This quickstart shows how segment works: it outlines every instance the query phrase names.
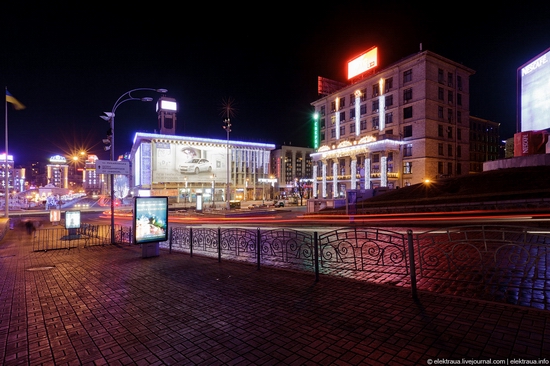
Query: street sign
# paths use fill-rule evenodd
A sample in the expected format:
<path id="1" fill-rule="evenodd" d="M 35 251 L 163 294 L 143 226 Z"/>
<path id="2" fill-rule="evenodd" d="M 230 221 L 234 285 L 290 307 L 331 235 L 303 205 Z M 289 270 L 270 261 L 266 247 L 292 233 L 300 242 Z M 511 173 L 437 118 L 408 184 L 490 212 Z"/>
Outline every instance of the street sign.
<path id="1" fill-rule="evenodd" d="M 130 174 L 130 166 L 129 161 L 120 161 L 100 160 L 96 160 L 96 173 L 101 174 L 117 174 L 126 175 Z"/>

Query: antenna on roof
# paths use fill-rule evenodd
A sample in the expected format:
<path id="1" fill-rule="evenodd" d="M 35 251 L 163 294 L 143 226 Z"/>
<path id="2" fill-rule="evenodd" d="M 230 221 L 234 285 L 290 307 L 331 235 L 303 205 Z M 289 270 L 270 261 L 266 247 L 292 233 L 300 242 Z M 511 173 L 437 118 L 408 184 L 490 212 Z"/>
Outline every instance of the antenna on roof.
<path id="1" fill-rule="evenodd" d="M 419 44 L 420 52 L 422 52 L 422 43 Z"/>

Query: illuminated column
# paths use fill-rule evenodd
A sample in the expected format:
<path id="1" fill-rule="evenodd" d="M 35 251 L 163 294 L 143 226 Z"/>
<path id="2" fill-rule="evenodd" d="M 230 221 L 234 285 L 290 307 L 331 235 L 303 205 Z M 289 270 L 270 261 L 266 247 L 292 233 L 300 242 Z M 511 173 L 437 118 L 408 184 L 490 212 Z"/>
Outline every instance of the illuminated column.
<path id="1" fill-rule="evenodd" d="M 370 170 L 371 164 L 371 160 L 370 158 L 366 158 L 365 161 L 364 172 L 365 170 L 365 189 L 370 189 L 371 187 L 371 175 Z"/>
<path id="2" fill-rule="evenodd" d="M 337 198 L 338 196 L 337 184 L 338 168 L 338 163 L 337 159 L 333 159 L 333 182 L 333 198 Z"/>
<path id="3" fill-rule="evenodd" d="M 322 168 L 322 197 L 325 198 L 327 197 L 327 192 L 326 188 L 327 182 L 327 162 L 328 161 L 324 160 L 321 162 L 323 163 Z"/>
<path id="4" fill-rule="evenodd" d="M 336 129 L 336 139 L 339 140 L 340 138 L 340 113 L 338 112 L 339 110 L 339 98 L 337 98 L 336 101 L 335 121 Z"/>
<path id="5" fill-rule="evenodd" d="M 312 168 L 312 180 L 313 178 L 312 184 L 313 194 L 314 198 L 317 198 L 317 177 L 318 165 L 316 164 L 314 164 Z"/>
<path id="6" fill-rule="evenodd" d="M 360 135 L 360 107 L 361 97 L 361 93 L 358 89 L 355 93 L 355 135 L 358 136 Z"/>
<path id="7" fill-rule="evenodd" d="M 383 187 L 387 187 L 387 158 L 385 155 L 381 157 L 381 164 L 380 168 L 381 178 L 381 186 Z"/>
<path id="8" fill-rule="evenodd" d="M 352 158 L 351 163 L 351 189 L 356 189 L 356 183 L 357 165 L 357 158 L 355 155 L 350 158 Z"/>
<path id="9" fill-rule="evenodd" d="M 385 97 L 383 96 L 384 86 L 384 79 L 380 79 L 379 86 L 380 95 L 379 100 L 379 130 L 382 131 L 385 129 Z"/>

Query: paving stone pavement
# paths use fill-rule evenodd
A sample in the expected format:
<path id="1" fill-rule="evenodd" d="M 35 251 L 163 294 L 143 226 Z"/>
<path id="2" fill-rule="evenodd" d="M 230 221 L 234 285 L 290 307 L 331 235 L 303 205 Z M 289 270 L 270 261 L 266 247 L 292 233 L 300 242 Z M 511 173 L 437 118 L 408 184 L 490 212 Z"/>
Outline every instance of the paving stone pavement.
<path id="1" fill-rule="evenodd" d="M 550 365 L 550 311 L 421 292 L 415 301 L 407 289 L 323 275 L 317 283 L 312 273 L 262 267 L 259 271 L 254 265 L 189 255 L 161 250 L 159 257 L 143 258 L 140 246 L 102 246 L 33 253 L 29 236 L 20 229 L 10 230 L 0 244 L 0 362 L 4 365 L 422 365 L 462 363 L 490 360 L 512 365 L 513 359 Z"/>

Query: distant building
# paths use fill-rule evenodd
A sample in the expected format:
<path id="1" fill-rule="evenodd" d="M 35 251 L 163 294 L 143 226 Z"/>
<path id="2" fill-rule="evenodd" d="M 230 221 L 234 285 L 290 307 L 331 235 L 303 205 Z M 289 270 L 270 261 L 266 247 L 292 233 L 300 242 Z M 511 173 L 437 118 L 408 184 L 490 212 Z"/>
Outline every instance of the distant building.
<path id="1" fill-rule="evenodd" d="M 301 147 L 284 145 L 271 152 L 270 177 L 276 179 L 277 183 L 274 194 L 281 197 L 287 197 L 293 194 L 299 186 L 309 189 L 312 187 L 312 163 L 311 154 L 316 151 L 312 148 Z M 270 195 L 270 199 L 275 198 Z"/>
<path id="2" fill-rule="evenodd" d="M 97 174 L 96 169 L 96 162 L 99 158 L 95 155 L 88 155 L 88 156 L 84 164 L 84 167 L 82 171 L 82 186 L 87 195 L 96 195 L 101 194 L 106 185 L 104 183 L 105 177 L 101 174 Z"/>
<path id="3" fill-rule="evenodd" d="M 360 78 L 354 78 L 350 84 L 323 96 L 312 103 L 318 116 L 318 132 L 319 149 L 312 155 L 316 197 L 331 198 L 343 197 L 347 189 L 386 187 L 395 188 L 419 183 L 426 179 L 463 175 L 469 173 L 469 80 L 475 71 L 465 66 L 429 51 L 420 51 L 380 70 L 375 70 Z"/>
<path id="4" fill-rule="evenodd" d="M 483 163 L 489 161 L 495 161 L 502 157 L 501 145 L 500 143 L 499 128 L 500 124 L 492 121 L 476 117 L 470 116 L 470 144 L 469 148 L 470 164 L 470 172 L 474 173 L 483 172 Z"/>
<path id="5" fill-rule="evenodd" d="M 46 167 L 46 173 L 47 185 L 59 188 L 69 188 L 68 179 L 69 181 L 69 167 L 66 162 L 66 158 L 60 155 L 57 155 L 50 157 L 49 162 L 50 162 Z"/>

